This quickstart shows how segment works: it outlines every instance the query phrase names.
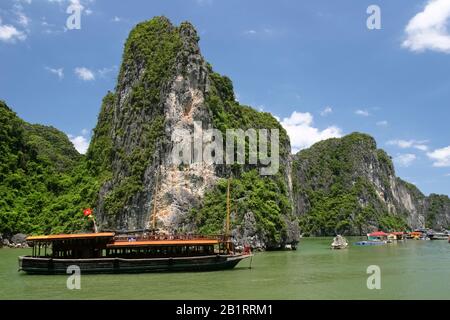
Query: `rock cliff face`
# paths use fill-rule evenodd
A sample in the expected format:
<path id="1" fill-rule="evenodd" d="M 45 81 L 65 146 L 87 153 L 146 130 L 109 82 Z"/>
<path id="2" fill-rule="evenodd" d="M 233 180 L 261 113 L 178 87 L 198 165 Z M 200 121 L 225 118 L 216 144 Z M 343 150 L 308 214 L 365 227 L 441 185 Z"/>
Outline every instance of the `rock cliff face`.
<path id="1" fill-rule="evenodd" d="M 198 203 L 206 189 L 211 187 L 217 178 L 213 167 L 197 164 L 181 168 L 171 164 L 172 145 L 171 138 L 173 132 L 182 129 L 193 132 L 195 120 L 206 125 L 211 124 L 211 117 L 205 105 L 205 93 L 208 87 L 208 70 L 199 50 L 197 34 L 190 24 L 184 23 L 179 27 L 175 27 L 165 18 L 156 18 L 150 21 L 137 25 L 130 34 L 126 44 L 123 61 L 115 94 L 111 92 L 104 103 L 97 128 L 108 128 L 104 130 L 95 130 L 95 135 L 87 157 L 94 158 L 102 142 L 109 148 L 109 152 L 99 161 L 108 173 L 99 194 L 97 213 L 102 227 L 132 230 L 150 228 L 153 221 L 152 212 L 155 205 L 157 227 L 169 231 L 175 230 L 186 212 Z"/>
<path id="2" fill-rule="evenodd" d="M 294 198 L 295 212 L 299 215 L 303 229 L 307 234 L 322 235 L 330 235 L 334 233 L 359 234 L 364 234 L 375 229 L 410 229 L 427 227 L 442 228 L 448 228 L 448 208 L 450 202 L 447 196 L 434 196 L 426 197 L 414 186 L 396 177 L 394 167 L 391 159 L 383 150 L 377 149 L 375 140 L 371 136 L 355 133 L 340 139 L 332 139 L 318 143 L 307 150 L 302 151 L 295 155 L 293 163 Z"/>
<path id="3" fill-rule="evenodd" d="M 426 227 L 437 230 L 444 229 L 450 230 L 450 200 L 448 196 L 444 195 L 431 194 L 431 195 L 425 198 L 425 208 L 424 213 L 426 221 Z"/>
<path id="4" fill-rule="evenodd" d="M 238 180 L 243 173 L 258 169 L 259 165 L 245 165 L 207 164 L 203 161 L 175 165 L 172 158 L 176 143 L 195 131 L 215 128 L 224 133 L 227 128 L 252 128 L 279 129 L 282 146 L 281 175 L 267 179 L 277 180 L 281 187 L 282 196 L 289 197 L 288 176 L 287 171 L 290 146 L 286 133 L 272 115 L 260 113 L 248 107 L 240 106 L 235 100 L 231 80 L 212 71 L 212 67 L 206 63 L 199 50 L 197 31 L 188 23 L 183 23 L 177 28 L 162 16 L 137 25 L 131 32 L 126 44 L 116 90 L 105 97 L 87 157 L 91 170 L 95 171 L 102 182 L 96 206 L 98 220 L 102 229 L 121 229 L 132 230 L 152 228 L 153 224 L 163 232 L 197 232 L 200 228 L 194 209 L 213 210 L 204 207 L 203 202 L 206 193 L 216 190 L 219 179 L 231 176 Z M 263 235 L 266 231 L 258 225 L 259 219 L 248 228 L 235 228 L 234 232 L 244 243 L 248 237 L 264 238 L 263 243 L 271 242 L 274 247 L 286 242 L 295 242 L 299 235 L 297 221 L 291 217 L 291 210 L 280 210 L 277 205 L 276 219 L 280 219 L 288 231 L 281 227 L 272 233 L 284 233 L 271 240 Z M 215 212 L 216 220 L 224 221 L 226 208 L 221 208 L 221 212 Z M 218 225 L 211 232 L 223 232 L 223 225 Z M 255 213 L 249 211 L 241 213 L 250 215 Z M 157 212 L 154 220 L 152 212 Z M 173 134 L 183 132 L 181 136 Z"/>

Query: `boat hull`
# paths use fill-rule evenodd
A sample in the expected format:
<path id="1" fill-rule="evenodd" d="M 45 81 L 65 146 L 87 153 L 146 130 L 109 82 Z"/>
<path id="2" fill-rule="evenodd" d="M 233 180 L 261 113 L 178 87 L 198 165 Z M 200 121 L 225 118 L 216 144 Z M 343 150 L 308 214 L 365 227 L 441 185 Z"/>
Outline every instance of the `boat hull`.
<path id="1" fill-rule="evenodd" d="M 355 245 L 360 246 L 375 246 L 384 245 L 388 243 L 384 241 L 361 241 L 356 243 L 355 244 Z"/>
<path id="2" fill-rule="evenodd" d="M 449 240 L 449 236 L 447 235 L 431 235 L 433 236 L 429 236 L 430 240 Z"/>
<path id="3" fill-rule="evenodd" d="M 114 258 L 82 259 L 64 259 L 38 258 L 26 256 L 19 257 L 19 271 L 24 271 L 30 274 L 67 274 L 67 271 L 70 266 L 75 266 L 79 267 L 82 274 L 119 273 L 136 273 L 159 272 L 196 271 L 211 271 L 231 269 L 235 267 L 239 262 L 251 256 L 252 255 L 214 255 L 212 256 L 190 257 L 162 258 L 132 259 Z"/>

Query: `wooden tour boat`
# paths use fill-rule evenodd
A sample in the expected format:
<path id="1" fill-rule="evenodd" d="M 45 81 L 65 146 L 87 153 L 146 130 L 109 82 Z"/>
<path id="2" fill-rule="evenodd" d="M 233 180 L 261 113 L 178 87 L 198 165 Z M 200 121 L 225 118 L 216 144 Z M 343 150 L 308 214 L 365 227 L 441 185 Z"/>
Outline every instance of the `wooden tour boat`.
<path id="1" fill-rule="evenodd" d="M 19 257 L 19 268 L 27 273 L 46 274 L 66 274 L 67 268 L 72 265 L 79 266 L 81 273 L 132 273 L 162 271 L 201 271 L 230 269 L 234 267 L 242 260 L 251 256 L 250 252 L 235 253 L 229 238 L 221 236 L 214 237 L 184 236 L 177 237 L 171 236 L 153 236 L 129 237 L 125 239 L 120 239 L 113 233 L 94 233 L 90 234 L 56 235 L 31 237 L 26 239 L 32 248 L 32 255 Z"/>
<path id="2" fill-rule="evenodd" d="M 211 236 L 175 235 L 159 234 L 153 231 L 122 235 L 111 232 L 38 236 L 27 237 L 27 241 L 32 250 L 32 256 L 19 256 L 19 270 L 32 274 L 66 274 L 69 266 L 76 266 L 80 268 L 81 273 L 130 273 L 176 271 L 206 271 L 232 269 L 241 261 L 252 256 L 248 247 L 241 253 L 236 252 L 229 235 L 230 225 L 230 182 L 229 180 L 227 194 L 226 235 Z M 156 227 L 155 209 L 153 215 L 153 227 Z"/>

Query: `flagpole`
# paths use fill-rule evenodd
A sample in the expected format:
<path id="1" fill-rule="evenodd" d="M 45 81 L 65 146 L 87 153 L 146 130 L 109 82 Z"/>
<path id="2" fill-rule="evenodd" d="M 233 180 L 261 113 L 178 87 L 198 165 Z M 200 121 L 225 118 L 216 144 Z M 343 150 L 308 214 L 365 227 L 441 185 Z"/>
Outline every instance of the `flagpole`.
<path id="1" fill-rule="evenodd" d="M 98 233 L 98 229 L 96 223 L 95 217 L 93 215 L 92 217 L 94 225 L 94 232 L 97 233 Z"/>
<path id="2" fill-rule="evenodd" d="M 92 219 L 94 226 L 94 233 L 98 233 L 98 230 L 96 222 L 95 217 L 93 214 L 91 209 L 90 208 L 83 210 L 83 214 L 89 218 L 87 219 Z"/>
<path id="3" fill-rule="evenodd" d="M 98 229 L 96 223 L 95 217 L 93 214 L 92 217 L 94 225 L 94 232 L 97 233 L 98 233 Z M 96 210 L 94 207 L 94 212 Z"/>

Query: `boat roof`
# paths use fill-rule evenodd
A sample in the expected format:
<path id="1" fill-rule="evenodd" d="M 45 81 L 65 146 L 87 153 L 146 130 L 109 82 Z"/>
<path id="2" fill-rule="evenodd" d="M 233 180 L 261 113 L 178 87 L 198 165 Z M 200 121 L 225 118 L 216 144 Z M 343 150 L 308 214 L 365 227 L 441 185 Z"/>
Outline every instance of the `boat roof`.
<path id="1" fill-rule="evenodd" d="M 114 243 L 106 245 L 109 248 L 132 247 L 158 246 L 173 246 L 194 245 L 192 246 L 199 245 L 214 245 L 219 243 L 219 241 L 215 239 L 195 239 L 193 240 L 160 240 L 138 241 L 115 241 Z"/>
<path id="2" fill-rule="evenodd" d="M 103 233 L 96 233 L 74 234 L 61 234 L 51 235 L 35 236 L 31 236 L 26 238 L 26 241 L 52 241 L 57 240 L 76 239 L 97 238 L 110 238 L 114 237 L 115 233 L 105 232 Z"/>
<path id="3" fill-rule="evenodd" d="M 387 233 L 381 231 L 377 231 L 377 232 L 370 233 L 369 236 L 377 237 L 378 236 L 386 236 L 389 234 L 385 234 Z"/>

